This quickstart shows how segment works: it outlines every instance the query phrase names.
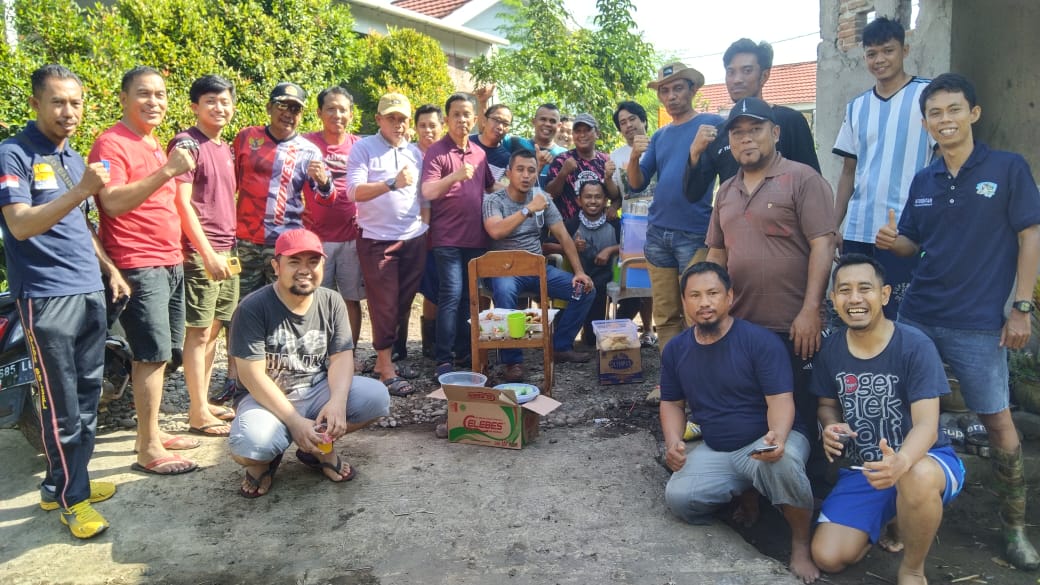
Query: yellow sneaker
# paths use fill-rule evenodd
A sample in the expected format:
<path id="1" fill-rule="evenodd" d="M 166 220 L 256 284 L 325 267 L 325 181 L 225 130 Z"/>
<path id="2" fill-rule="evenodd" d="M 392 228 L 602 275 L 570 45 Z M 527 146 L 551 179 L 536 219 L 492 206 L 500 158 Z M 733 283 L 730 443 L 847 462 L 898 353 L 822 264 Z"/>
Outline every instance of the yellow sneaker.
<path id="1" fill-rule="evenodd" d="M 686 425 L 685 431 L 683 437 L 683 441 L 691 441 L 695 440 L 700 439 L 702 435 L 701 428 L 699 425 L 689 420 Z"/>
<path id="2" fill-rule="evenodd" d="M 116 490 L 116 484 L 109 482 L 90 480 L 90 494 L 87 500 L 92 504 L 110 499 L 114 494 Z M 55 495 L 48 490 L 41 487 L 40 492 L 40 507 L 46 511 L 52 511 L 60 508 Z"/>
<path id="3" fill-rule="evenodd" d="M 109 527 L 109 523 L 93 508 L 88 499 L 61 511 L 60 518 L 62 524 L 67 525 L 75 538 L 86 539 L 99 535 Z"/>

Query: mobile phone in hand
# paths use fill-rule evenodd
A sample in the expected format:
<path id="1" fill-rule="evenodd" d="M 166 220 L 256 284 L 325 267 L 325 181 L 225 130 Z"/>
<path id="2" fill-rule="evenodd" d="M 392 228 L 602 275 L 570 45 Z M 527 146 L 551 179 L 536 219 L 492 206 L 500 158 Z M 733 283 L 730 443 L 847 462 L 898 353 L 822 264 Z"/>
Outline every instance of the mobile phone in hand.
<path id="1" fill-rule="evenodd" d="M 751 456 L 757 454 L 761 454 L 777 450 L 779 446 L 777 445 L 765 445 L 754 448 L 748 455 Z"/>

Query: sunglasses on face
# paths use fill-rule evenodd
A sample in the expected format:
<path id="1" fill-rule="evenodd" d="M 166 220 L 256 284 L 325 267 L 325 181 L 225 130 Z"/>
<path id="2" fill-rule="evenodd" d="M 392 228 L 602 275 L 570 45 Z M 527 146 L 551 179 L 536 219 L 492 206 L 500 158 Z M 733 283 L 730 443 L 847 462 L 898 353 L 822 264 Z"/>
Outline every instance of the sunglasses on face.
<path id="1" fill-rule="evenodd" d="M 294 115 L 299 114 L 303 111 L 303 106 L 299 104 L 291 103 L 283 101 L 277 101 L 279 102 L 274 102 L 274 106 L 279 110 L 284 111 L 288 111 Z"/>

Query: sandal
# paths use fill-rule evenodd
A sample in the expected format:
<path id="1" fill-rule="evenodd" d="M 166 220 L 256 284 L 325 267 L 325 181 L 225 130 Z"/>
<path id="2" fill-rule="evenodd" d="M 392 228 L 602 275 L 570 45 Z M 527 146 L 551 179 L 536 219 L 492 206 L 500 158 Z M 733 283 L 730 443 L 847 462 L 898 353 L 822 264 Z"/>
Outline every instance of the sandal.
<path id="1" fill-rule="evenodd" d="M 435 371 L 433 378 L 435 381 L 439 383 L 439 379 L 442 375 L 453 372 L 454 366 L 449 362 L 445 362 L 437 365 Z"/>
<path id="2" fill-rule="evenodd" d="M 985 427 L 974 413 L 970 413 L 961 416 L 959 420 L 960 426 L 964 431 L 967 452 L 985 458 L 990 457 L 990 445 L 988 437 L 988 433 Z"/>
<path id="3" fill-rule="evenodd" d="M 961 453 L 965 452 L 965 432 L 960 428 L 956 414 L 952 413 L 943 413 L 940 417 L 940 430 L 949 440 L 953 449 L 957 452 Z"/>
<path id="4" fill-rule="evenodd" d="M 387 389 L 390 395 L 400 397 L 406 397 L 414 393 L 416 390 L 408 381 L 401 377 L 396 376 L 383 382 Z"/>
<path id="5" fill-rule="evenodd" d="M 326 462 L 322 462 L 313 454 L 297 449 L 296 454 L 299 461 L 309 468 L 319 472 L 333 483 L 340 483 L 350 481 L 356 476 L 356 469 L 348 463 L 347 466 L 348 472 L 343 474 L 343 464 L 341 459 L 338 455 L 335 465 Z M 341 476 L 341 480 L 334 480 L 325 475 L 323 469 L 328 469 Z"/>
<path id="6" fill-rule="evenodd" d="M 374 370 L 376 362 L 376 356 L 368 356 L 362 360 L 356 361 L 355 366 L 356 371 L 365 375 L 371 374 Z"/>
<path id="7" fill-rule="evenodd" d="M 282 460 L 283 454 L 278 454 L 268 465 L 268 469 L 259 476 L 255 478 L 245 471 L 245 480 L 253 489 L 253 491 L 247 491 L 244 487 L 240 487 L 239 494 L 248 499 L 254 499 L 267 494 L 273 486 L 273 479 L 278 468 Z M 265 477 L 272 481 L 268 484 L 268 491 L 260 494 L 259 490 Z"/>
<path id="8" fill-rule="evenodd" d="M 418 378 L 420 374 L 419 369 L 408 363 L 397 362 L 395 364 L 396 376 L 410 380 Z"/>
<path id="9" fill-rule="evenodd" d="M 640 343 L 641 347 L 646 348 L 650 348 L 655 347 L 658 343 L 658 339 L 657 335 L 652 332 L 646 332 L 641 335 L 640 339 Z"/>

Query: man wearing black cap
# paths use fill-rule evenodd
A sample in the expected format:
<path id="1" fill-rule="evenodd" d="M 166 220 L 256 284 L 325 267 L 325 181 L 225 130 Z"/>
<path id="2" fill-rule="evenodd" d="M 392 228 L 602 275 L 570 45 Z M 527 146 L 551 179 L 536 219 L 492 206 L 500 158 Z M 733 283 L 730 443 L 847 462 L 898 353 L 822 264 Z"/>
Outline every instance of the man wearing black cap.
<path id="1" fill-rule="evenodd" d="M 238 251 L 242 267 L 240 278 L 240 293 L 242 298 L 275 278 L 270 261 L 273 257 L 273 246 L 279 235 L 289 229 L 303 228 L 302 217 L 304 205 L 302 193 L 305 184 L 310 183 L 320 197 L 330 197 L 332 193 L 331 178 L 325 167 L 320 149 L 297 133 L 308 93 L 296 83 L 281 82 L 271 91 L 266 109 L 270 117 L 269 125 L 248 127 L 240 131 L 233 143 L 238 190 L 237 225 Z"/>
<path id="2" fill-rule="evenodd" d="M 739 167 L 731 153 L 728 133 L 717 128 L 701 127 L 690 149 L 690 157 L 684 181 L 686 198 L 693 203 L 700 200 L 715 182 L 717 176 L 722 183 L 734 176 Z M 769 78 L 773 59 L 773 48 L 765 41 L 758 43 L 743 37 L 729 46 L 723 57 L 726 74 L 726 88 L 731 101 L 736 102 L 746 97 L 762 98 L 763 87 Z M 819 163 L 812 133 L 803 114 L 786 106 L 774 105 L 772 109 L 775 122 L 782 129 L 777 148 L 788 159 L 809 165 L 819 172 Z"/>
<path id="3" fill-rule="evenodd" d="M 799 415 L 807 422 L 815 419 L 816 401 L 807 393 L 811 369 L 809 361 L 820 347 L 822 327 L 821 309 L 833 254 L 836 225 L 832 189 L 818 173 L 807 165 L 785 159 L 776 149 L 781 130 L 775 123 L 773 108 L 760 99 L 748 97 L 735 103 L 725 125 L 733 155 L 740 168 L 735 176 L 721 185 L 716 196 L 707 236 L 708 260 L 726 267 L 732 276 L 735 294 L 732 314 L 778 333 L 791 355 L 795 379 L 795 398 Z"/>
<path id="4" fill-rule="evenodd" d="M 598 137 L 598 125 L 592 114 L 582 113 L 574 117 L 572 136 L 575 147 L 557 156 L 549 168 L 545 190 L 553 196 L 554 202 L 565 221 L 577 215 L 580 208 L 577 195 L 581 184 L 587 181 L 594 180 L 604 184 L 608 201 L 619 201 L 619 190 L 614 181 L 616 166 L 607 153 L 595 150 Z"/>

